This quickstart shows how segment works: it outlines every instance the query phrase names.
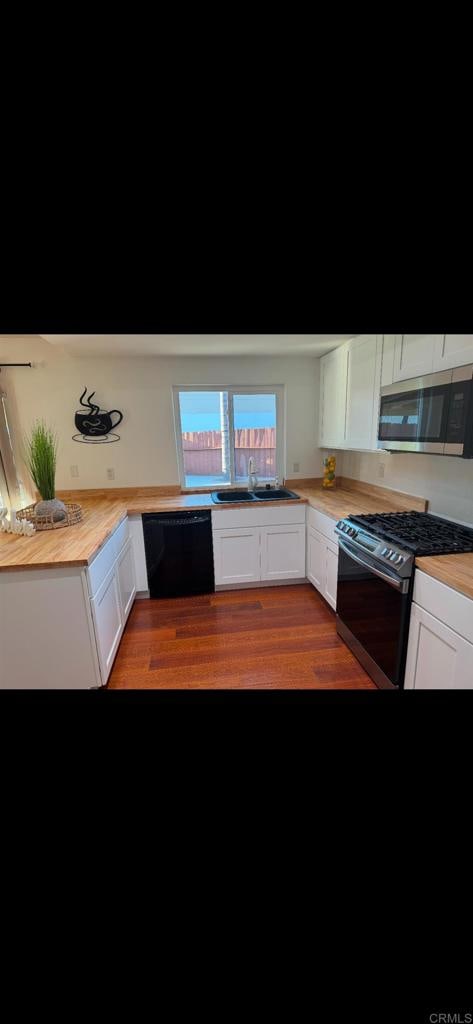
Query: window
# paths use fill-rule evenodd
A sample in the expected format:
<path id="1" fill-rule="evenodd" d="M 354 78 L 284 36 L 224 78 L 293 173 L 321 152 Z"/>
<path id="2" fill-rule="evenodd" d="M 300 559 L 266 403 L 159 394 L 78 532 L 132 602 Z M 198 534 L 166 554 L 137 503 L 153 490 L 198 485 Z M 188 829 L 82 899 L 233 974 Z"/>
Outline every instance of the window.
<path id="1" fill-rule="evenodd" d="M 209 388 L 173 387 L 176 436 L 181 485 L 185 488 L 230 486 L 239 483 L 247 485 L 248 477 L 248 460 L 252 455 L 258 482 L 263 484 L 283 477 L 283 386 L 255 387 Z"/>

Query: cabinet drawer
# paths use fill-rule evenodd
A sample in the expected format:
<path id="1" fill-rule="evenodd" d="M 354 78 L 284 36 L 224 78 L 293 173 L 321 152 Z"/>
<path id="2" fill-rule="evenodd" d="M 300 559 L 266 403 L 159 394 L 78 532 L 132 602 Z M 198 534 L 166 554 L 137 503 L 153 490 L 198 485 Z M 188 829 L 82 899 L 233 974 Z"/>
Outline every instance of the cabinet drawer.
<path id="1" fill-rule="evenodd" d="M 130 535 L 128 516 L 115 530 L 110 539 L 113 540 L 115 548 L 115 555 L 117 558 L 125 546 Z"/>
<path id="2" fill-rule="evenodd" d="M 307 521 L 309 526 L 316 530 L 329 540 L 338 545 L 338 535 L 335 531 L 336 524 L 338 520 L 336 520 L 309 506 L 308 509 L 308 516 Z"/>
<path id="3" fill-rule="evenodd" d="M 212 510 L 212 529 L 230 529 L 243 527 L 249 529 L 257 527 L 281 525 L 289 525 L 297 523 L 305 523 L 306 511 L 306 504 L 280 506 L 271 508 L 261 507 L 263 501 L 257 507 L 233 509 L 224 509 Z"/>
<path id="4" fill-rule="evenodd" d="M 416 568 L 415 573 L 413 597 L 414 602 L 471 643 L 473 643 L 473 601 L 452 588 Z"/>
<path id="5" fill-rule="evenodd" d="M 89 592 L 91 597 L 95 595 L 126 543 L 129 535 L 129 530 L 128 519 L 126 519 L 114 531 L 108 538 L 99 552 L 92 562 L 87 568 L 87 575 Z"/>
<path id="6" fill-rule="evenodd" d="M 107 540 L 93 561 L 87 568 L 88 589 L 91 597 L 94 597 L 107 575 L 110 571 L 116 559 L 116 555 L 115 546 L 112 534 Z"/>

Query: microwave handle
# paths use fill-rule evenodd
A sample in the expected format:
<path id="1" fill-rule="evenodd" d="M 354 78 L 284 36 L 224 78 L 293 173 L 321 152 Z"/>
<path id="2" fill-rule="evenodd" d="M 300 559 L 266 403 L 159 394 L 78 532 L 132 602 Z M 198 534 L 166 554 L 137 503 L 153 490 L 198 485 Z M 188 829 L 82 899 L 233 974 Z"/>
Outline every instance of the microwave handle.
<path id="1" fill-rule="evenodd" d="M 339 546 L 345 553 L 361 566 L 372 572 L 386 582 L 396 590 L 404 594 L 409 590 L 409 580 L 404 579 L 398 580 L 376 568 L 371 564 L 360 558 L 354 553 L 352 549 L 347 547 L 339 537 Z"/>

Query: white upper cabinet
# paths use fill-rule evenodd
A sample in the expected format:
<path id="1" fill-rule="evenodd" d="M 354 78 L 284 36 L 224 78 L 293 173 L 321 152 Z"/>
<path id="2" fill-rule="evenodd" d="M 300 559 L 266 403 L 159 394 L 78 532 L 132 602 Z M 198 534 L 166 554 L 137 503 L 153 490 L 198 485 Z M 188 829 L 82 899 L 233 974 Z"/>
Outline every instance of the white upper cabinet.
<path id="1" fill-rule="evenodd" d="M 473 335 L 465 334 L 448 334 L 439 336 L 435 349 L 434 356 L 434 370 L 439 371 L 444 369 L 448 369 L 473 363 Z"/>
<path id="2" fill-rule="evenodd" d="M 345 447 L 359 450 L 376 448 L 376 432 L 380 386 L 381 360 L 381 340 L 375 335 L 366 335 L 354 339 L 348 343 L 348 367 Z"/>
<path id="3" fill-rule="evenodd" d="M 324 448 L 367 450 L 376 449 L 377 418 L 378 414 L 383 346 L 383 336 L 363 335 L 352 339 L 321 359 L 320 378 L 320 422 L 319 445 Z"/>
<path id="4" fill-rule="evenodd" d="M 320 375 L 320 421 L 319 442 L 321 447 L 345 447 L 347 377 L 348 353 L 348 345 L 343 345 L 321 358 Z"/>
<path id="5" fill-rule="evenodd" d="M 395 335 L 394 354 L 394 381 L 400 381 L 434 372 L 434 354 L 438 346 L 443 343 L 443 335 L 426 334 L 422 335 L 407 334 L 403 335 Z"/>
<path id="6" fill-rule="evenodd" d="M 382 350 L 381 383 L 381 387 L 391 385 L 394 381 L 394 361 L 395 339 L 395 335 L 383 335 Z"/>

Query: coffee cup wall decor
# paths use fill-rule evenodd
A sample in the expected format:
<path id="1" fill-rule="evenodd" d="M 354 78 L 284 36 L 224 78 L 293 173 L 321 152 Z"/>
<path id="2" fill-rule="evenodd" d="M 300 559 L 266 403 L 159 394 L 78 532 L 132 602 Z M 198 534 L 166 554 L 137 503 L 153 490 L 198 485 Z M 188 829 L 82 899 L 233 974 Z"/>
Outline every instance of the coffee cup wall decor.
<path id="1" fill-rule="evenodd" d="M 79 433 L 72 436 L 74 441 L 89 443 L 109 443 L 121 439 L 113 431 L 123 419 L 123 415 L 119 410 L 115 409 L 108 411 L 103 410 L 97 405 L 92 402 L 95 392 L 91 393 L 88 399 L 83 400 L 87 393 L 87 386 L 80 396 L 79 403 L 83 407 L 75 412 L 75 425 Z M 111 420 L 114 415 L 118 417 L 115 421 Z"/>

